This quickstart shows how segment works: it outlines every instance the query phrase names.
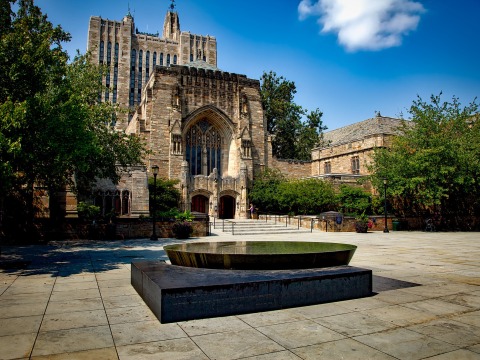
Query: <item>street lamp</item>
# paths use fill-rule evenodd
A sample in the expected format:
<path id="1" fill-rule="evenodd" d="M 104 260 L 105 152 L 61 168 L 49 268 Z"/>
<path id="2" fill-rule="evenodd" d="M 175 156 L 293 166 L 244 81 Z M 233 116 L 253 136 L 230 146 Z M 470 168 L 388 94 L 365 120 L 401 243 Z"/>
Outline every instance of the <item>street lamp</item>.
<path id="1" fill-rule="evenodd" d="M 385 221 L 384 233 L 389 233 L 388 227 L 387 224 L 387 199 L 386 195 L 387 187 L 387 179 L 385 178 L 383 178 L 384 190 L 384 211 Z"/>
<path id="2" fill-rule="evenodd" d="M 156 232 L 156 185 L 156 181 L 159 170 L 159 168 L 157 165 L 153 165 L 151 169 L 154 177 L 154 188 L 153 207 L 153 217 L 152 215 L 153 230 L 152 235 L 150 239 L 153 240 L 158 240 L 158 238 Z"/>

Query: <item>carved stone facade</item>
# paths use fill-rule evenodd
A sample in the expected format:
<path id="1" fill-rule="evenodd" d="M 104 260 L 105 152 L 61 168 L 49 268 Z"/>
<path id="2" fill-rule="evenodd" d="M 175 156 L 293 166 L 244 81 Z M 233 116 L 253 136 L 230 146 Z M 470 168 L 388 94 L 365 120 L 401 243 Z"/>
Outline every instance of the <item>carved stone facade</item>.
<path id="1" fill-rule="evenodd" d="M 146 162 L 147 168 L 158 164 L 160 176 L 172 179 L 180 179 L 180 188 L 182 196 L 181 205 L 182 209 L 202 212 L 221 218 L 245 218 L 248 207 L 247 188 L 256 174 L 268 164 L 271 151 L 268 145 L 260 93 L 260 83 L 245 76 L 221 71 L 200 61 L 184 65 L 157 66 L 147 84 L 140 104 L 125 132 L 131 134 L 137 134 L 143 138 L 150 153 Z"/>

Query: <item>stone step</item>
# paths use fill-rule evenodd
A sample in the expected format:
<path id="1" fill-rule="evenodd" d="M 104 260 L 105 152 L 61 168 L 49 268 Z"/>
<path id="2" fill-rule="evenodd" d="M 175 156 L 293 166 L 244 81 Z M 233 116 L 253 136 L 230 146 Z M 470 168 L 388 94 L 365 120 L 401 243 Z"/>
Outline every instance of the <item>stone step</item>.
<path id="1" fill-rule="evenodd" d="M 311 230 L 303 228 L 298 229 L 298 227 L 293 224 L 286 226 L 280 222 L 275 223 L 271 221 L 267 222 L 263 221 L 246 219 L 242 219 L 240 220 L 231 220 L 235 223 L 233 227 L 233 231 L 235 235 L 254 235 L 277 234 L 288 234 L 309 233 Z M 216 222 L 216 229 L 223 231 L 227 233 L 232 233 L 232 222 L 225 222 L 224 227 L 221 220 Z"/>
<path id="2" fill-rule="evenodd" d="M 249 231 L 235 231 L 234 234 L 235 236 L 248 235 L 261 235 L 284 234 L 293 234 L 310 233 L 310 231 L 300 230 L 298 231 L 271 231 L 267 232 Z"/>
<path id="3" fill-rule="evenodd" d="M 296 227 L 298 226 L 294 225 L 285 226 L 285 224 L 252 224 L 236 223 L 233 225 L 236 229 L 237 227 L 242 228 L 298 228 Z M 227 228 L 227 227 L 231 228 L 232 227 L 232 223 L 218 224 L 217 222 L 216 227 L 216 228 L 220 228 L 224 227 Z"/>

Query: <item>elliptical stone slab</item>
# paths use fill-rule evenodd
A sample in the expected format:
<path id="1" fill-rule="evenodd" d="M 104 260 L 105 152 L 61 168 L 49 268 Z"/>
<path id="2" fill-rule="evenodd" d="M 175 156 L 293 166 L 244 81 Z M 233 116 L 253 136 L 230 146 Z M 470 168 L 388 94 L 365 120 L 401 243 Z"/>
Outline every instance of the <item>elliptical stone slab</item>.
<path id="1" fill-rule="evenodd" d="M 348 266 L 313 269 L 287 270 L 227 270 L 196 268 L 171 265 L 158 261 L 146 261 L 144 262 L 133 262 L 131 268 L 131 284 L 162 323 L 167 323 L 197 319 L 266 311 L 358 298 L 372 295 L 372 270 Z"/>

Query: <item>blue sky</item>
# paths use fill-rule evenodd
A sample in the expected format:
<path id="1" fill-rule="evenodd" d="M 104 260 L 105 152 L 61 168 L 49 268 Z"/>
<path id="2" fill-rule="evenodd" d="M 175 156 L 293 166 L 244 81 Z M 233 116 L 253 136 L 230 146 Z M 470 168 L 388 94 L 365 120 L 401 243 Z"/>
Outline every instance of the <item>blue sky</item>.
<path id="1" fill-rule="evenodd" d="M 373 117 L 376 110 L 385 116 L 399 117 L 401 113 L 408 119 L 408 109 L 418 94 L 427 101 L 432 94 L 443 92 L 443 100 L 450 100 L 455 94 L 465 106 L 480 94 L 480 22 L 477 17 L 480 12 L 480 0 L 252 0 L 236 1 L 214 0 L 176 0 L 176 9 L 179 14 L 181 30 L 203 35 L 212 35 L 217 38 L 218 54 L 218 67 L 222 70 L 246 75 L 251 78 L 259 79 L 264 71 L 272 70 L 295 83 L 297 88 L 296 103 L 309 110 L 319 109 L 324 112 L 323 123 L 331 130 Z M 120 21 L 130 8 L 137 28 L 142 31 L 161 34 L 165 15 L 171 0 L 35 0 L 37 4 L 54 24 L 59 24 L 72 35 L 72 41 L 64 46 L 72 57 L 77 49 L 84 53 L 86 48 L 89 17 L 93 15 Z"/>

